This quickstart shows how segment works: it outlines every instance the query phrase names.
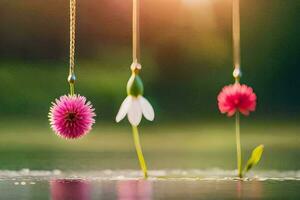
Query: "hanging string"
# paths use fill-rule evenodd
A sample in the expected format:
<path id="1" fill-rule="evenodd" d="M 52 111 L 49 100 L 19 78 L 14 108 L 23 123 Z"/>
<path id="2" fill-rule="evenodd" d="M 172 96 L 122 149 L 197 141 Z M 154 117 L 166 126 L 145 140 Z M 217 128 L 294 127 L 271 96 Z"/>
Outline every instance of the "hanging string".
<path id="1" fill-rule="evenodd" d="M 239 83 L 242 74 L 241 73 L 241 57 L 240 48 L 241 50 L 240 43 L 240 0 L 233 0 L 232 10 L 233 28 L 233 54 L 234 70 L 233 74 L 236 83 Z M 242 177 L 242 154 L 241 149 L 240 128 L 240 118 L 239 111 L 237 111 L 235 115 L 236 117 L 236 121 L 235 125 L 236 131 L 236 138 L 237 158 L 237 163 L 238 175 L 241 179 Z"/>
<path id="2" fill-rule="evenodd" d="M 140 0 L 133 0 L 133 63 L 140 63 Z"/>
<path id="3" fill-rule="evenodd" d="M 132 73 L 135 75 L 138 74 L 141 68 L 140 59 L 140 0 L 133 0 L 133 16 L 132 20 L 133 34 L 132 46 L 133 51 L 132 52 L 133 62 L 131 66 Z M 134 141 L 135 146 L 138 157 L 139 163 L 144 175 L 144 179 L 148 177 L 147 167 L 142 150 L 140 143 L 138 128 L 138 127 L 132 125 L 132 129 L 133 133 Z"/>
<path id="4" fill-rule="evenodd" d="M 74 86 L 76 78 L 75 73 L 75 41 L 76 15 L 76 0 L 70 0 L 70 61 L 69 72 L 68 81 L 70 85 L 70 95 L 74 95 Z"/>
<path id="5" fill-rule="evenodd" d="M 240 0 L 233 0 L 232 9 L 233 36 L 233 54 L 234 70 L 233 75 L 237 83 L 239 80 L 241 76 L 241 64 L 240 41 Z"/>

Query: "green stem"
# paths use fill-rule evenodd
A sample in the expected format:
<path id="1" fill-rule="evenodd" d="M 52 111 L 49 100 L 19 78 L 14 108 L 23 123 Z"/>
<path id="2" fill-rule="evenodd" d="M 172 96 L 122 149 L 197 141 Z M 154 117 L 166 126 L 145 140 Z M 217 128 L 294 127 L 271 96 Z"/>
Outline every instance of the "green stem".
<path id="1" fill-rule="evenodd" d="M 242 157 L 241 148 L 240 131 L 240 118 L 238 110 L 236 113 L 236 119 L 235 123 L 236 129 L 236 140 L 237 156 L 237 165 L 238 171 L 238 175 L 241 179 L 243 177 L 242 170 Z"/>
<path id="2" fill-rule="evenodd" d="M 75 88 L 74 83 L 70 83 L 70 94 L 72 97 L 75 93 Z"/>
<path id="3" fill-rule="evenodd" d="M 135 147 L 137 152 L 138 157 L 141 169 L 142 169 L 144 176 L 144 178 L 148 178 L 147 167 L 142 151 L 142 149 L 140 144 L 140 140 L 137 126 L 132 126 L 133 135 Z"/>

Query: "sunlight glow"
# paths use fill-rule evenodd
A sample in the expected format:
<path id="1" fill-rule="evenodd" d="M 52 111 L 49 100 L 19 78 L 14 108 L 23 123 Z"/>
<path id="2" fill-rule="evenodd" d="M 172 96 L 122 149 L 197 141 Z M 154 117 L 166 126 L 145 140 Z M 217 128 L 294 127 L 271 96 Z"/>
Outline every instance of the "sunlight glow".
<path id="1" fill-rule="evenodd" d="M 183 3 L 187 5 L 192 6 L 198 5 L 211 3 L 212 0 L 182 0 L 182 4 Z"/>

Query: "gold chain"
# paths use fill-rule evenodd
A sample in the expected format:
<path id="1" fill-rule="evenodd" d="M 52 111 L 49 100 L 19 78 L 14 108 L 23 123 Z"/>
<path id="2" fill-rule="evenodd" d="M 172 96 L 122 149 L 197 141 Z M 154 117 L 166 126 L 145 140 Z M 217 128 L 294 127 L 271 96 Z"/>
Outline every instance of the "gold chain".
<path id="1" fill-rule="evenodd" d="M 76 13 L 76 0 L 70 0 L 70 61 L 69 72 L 68 81 L 70 85 L 70 95 L 74 95 L 75 93 L 75 86 L 74 86 L 76 78 L 75 73 L 75 37 Z"/>
<path id="2" fill-rule="evenodd" d="M 70 74 L 74 74 L 75 60 L 75 32 L 76 14 L 76 0 L 70 0 Z"/>

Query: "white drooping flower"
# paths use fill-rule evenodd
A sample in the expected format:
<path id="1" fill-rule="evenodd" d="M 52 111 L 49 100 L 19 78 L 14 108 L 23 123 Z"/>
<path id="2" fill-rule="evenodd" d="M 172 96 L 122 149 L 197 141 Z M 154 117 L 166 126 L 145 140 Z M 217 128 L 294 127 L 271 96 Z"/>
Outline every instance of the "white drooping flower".
<path id="1" fill-rule="evenodd" d="M 127 115 L 130 123 L 135 126 L 138 126 L 141 121 L 143 115 L 147 120 L 152 121 L 154 120 L 154 112 L 153 108 L 146 98 L 140 95 L 136 97 L 130 95 L 125 98 L 116 117 L 116 122 L 119 122 Z"/>
<path id="2" fill-rule="evenodd" d="M 120 122 L 127 114 L 129 122 L 134 126 L 138 126 L 141 121 L 143 115 L 147 120 L 152 121 L 154 120 L 154 112 L 153 108 L 147 99 L 143 97 L 143 84 L 141 78 L 136 74 L 138 73 L 133 73 L 129 80 L 127 84 L 127 93 L 128 95 L 123 102 L 116 117 L 116 122 Z"/>

